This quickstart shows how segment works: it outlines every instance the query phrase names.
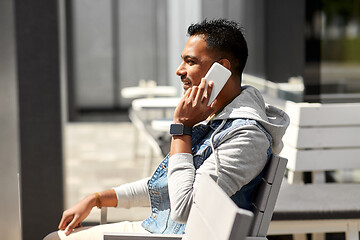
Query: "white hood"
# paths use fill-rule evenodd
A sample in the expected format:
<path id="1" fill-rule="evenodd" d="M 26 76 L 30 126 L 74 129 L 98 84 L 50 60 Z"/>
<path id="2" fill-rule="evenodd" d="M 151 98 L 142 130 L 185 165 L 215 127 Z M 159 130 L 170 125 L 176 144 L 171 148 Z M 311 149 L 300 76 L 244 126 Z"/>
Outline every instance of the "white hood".
<path id="1" fill-rule="evenodd" d="M 283 146 L 282 138 L 290 122 L 290 120 L 287 114 L 279 108 L 266 104 L 260 92 L 256 88 L 249 86 L 243 86 L 241 94 L 238 96 L 219 113 L 214 119 L 222 119 L 220 120 L 226 119 L 243 118 L 252 119 L 258 121 L 268 132 L 272 136 L 273 140 L 272 144 L 273 152 L 276 154 L 280 153 Z"/>

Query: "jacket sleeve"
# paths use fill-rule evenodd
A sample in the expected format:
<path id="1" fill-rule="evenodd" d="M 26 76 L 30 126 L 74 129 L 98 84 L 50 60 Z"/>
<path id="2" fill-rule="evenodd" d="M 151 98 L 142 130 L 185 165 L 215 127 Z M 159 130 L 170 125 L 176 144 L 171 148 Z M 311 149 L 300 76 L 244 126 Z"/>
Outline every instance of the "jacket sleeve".
<path id="1" fill-rule="evenodd" d="M 246 125 L 231 132 L 223 139 L 221 144 L 215 149 L 215 153 L 220 161 L 219 181 L 219 185 L 230 197 L 259 174 L 266 164 L 267 158 L 267 150 L 270 144 L 265 134 L 257 127 L 253 125 Z M 173 220 L 182 223 L 186 222 L 191 208 L 193 199 L 196 193 L 199 178 L 202 174 L 215 175 L 215 158 L 213 153 L 206 159 L 199 169 L 195 170 L 193 162 L 193 156 L 190 154 L 181 153 L 175 154 L 169 159 L 168 183 L 171 208 L 171 216 Z"/>
<path id="2" fill-rule="evenodd" d="M 124 184 L 118 187 L 112 188 L 115 190 L 117 197 L 118 202 L 117 207 L 121 208 L 142 207 L 146 207 L 150 206 L 150 201 L 147 183 L 149 179 L 150 178 L 146 178 L 130 183 Z"/>

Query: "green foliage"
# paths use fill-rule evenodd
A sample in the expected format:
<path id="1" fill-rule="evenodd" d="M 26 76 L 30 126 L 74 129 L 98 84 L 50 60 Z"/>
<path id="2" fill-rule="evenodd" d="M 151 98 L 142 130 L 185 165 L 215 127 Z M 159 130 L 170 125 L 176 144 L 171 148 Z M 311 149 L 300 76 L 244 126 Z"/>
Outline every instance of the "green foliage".
<path id="1" fill-rule="evenodd" d="M 360 37 L 356 37 L 358 38 L 347 39 L 349 38 L 343 38 L 335 40 L 323 40 L 321 43 L 321 50 L 322 60 L 329 61 L 335 61 L 348 62 L 348 63 L 352 62 L 356 62 L 360 63 Z"/>
<path id="2" fill-rule="evenodd" d="M 339 16 L 346 23 L 353 18 L 360 18 L 360 0 L 321 0 L 321 2 L 322 8 L 329 20 L 333 19 L 334 16 Z"/>

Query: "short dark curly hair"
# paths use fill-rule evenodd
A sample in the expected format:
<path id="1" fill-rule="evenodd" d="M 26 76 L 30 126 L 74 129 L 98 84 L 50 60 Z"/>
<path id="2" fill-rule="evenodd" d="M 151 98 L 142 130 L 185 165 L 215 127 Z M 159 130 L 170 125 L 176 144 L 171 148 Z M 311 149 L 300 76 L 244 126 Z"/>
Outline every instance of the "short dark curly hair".
<path id="1" fill-rule="evenodd" d="M 233 73 L 239 75 L 240 77 L 244 69 L 248 56 L 248 50 L 246 41 L 243 35 L 243 30 L 241 26 L 237 23 L 233 21 L 222 19 L 209 20 L 205 19 L 202 22 L 190 25 L 188 29 L 188 36 L 203 35 L 209 49 L 214 50 L 216 57 L 227 58 L 231 63 L 231 69 Z"/>

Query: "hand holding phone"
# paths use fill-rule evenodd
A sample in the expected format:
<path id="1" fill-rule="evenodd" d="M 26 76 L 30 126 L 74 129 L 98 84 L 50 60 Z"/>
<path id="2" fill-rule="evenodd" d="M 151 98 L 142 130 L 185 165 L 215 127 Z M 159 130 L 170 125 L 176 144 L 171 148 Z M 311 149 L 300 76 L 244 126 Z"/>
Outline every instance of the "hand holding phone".
<path id="1" fill-rule="evenodd" d="M 231 71 L 226 68 L 220 64 L 216 62 L 211 66 L 211 67 L 207 73 L 204 78 L 206 79 L 206 90 L 210 81 L 213 81 L 214 84 L 208 104 L 208 106 L 210 106 L 222 89 L 231 75 Z"/>

